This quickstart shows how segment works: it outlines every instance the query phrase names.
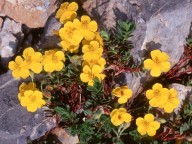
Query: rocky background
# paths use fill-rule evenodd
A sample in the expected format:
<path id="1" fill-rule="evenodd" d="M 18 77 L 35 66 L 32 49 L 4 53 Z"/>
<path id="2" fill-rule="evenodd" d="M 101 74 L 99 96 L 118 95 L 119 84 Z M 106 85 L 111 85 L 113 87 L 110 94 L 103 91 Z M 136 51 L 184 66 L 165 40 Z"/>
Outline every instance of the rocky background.
<path id="1" fill-rule="evenodd" d="M 57 43 L 59 42 L 58 38 L 53 35 L 53 29 L 59 29 L 61 25 L 54 17 L 55 11 L 63 0 L 0 0 L 0 144 L 24 144 L 30 140 L 34 140 L 42 136 L 51 129 L 53 129 L 53 134 L 57 135 L 61 143 L 66 144 L 73 144 L 77 143 L 78 139 L 77 137 L 73 138 L 69 137 L 64 130 L 55 128 L 56 122 L 54 118 L 50 117 L 49 118 L 45 117 L 45 110 L 41 109 L 35 113 L 29 113 L 24 109 L 20 105 L 17 98 L 18 88 L 19 81 L 12 78 L 11 73 L 7 69 L 8 62 L 11 60 L 25 48 L 31 46 L 37 49 L 41 49 L 53 47 L 58 47 Z M 186 38 L 192 31 L 192 0 L 83 0 L 78 2 L 82 4 L 83 9 L 94 19 L 98 22 L 101 28 L 113 28 L 115 25 L 118 19 L 127 20 L 133 20 L 136 24 L 136 28 L 132 40 L 135 48 L 132 51 L 135 60 L 140 60 L 153 49 L 158 48 L 170 54 L 172 66 L 178 62 L 183 52 L 183 46 L 186 42 Z M 134 95 L 136 95 L 141 92 L 146 80 L 151 80 L 148 73 L 146 73 L 141 77 L 136 77 L 130 73 L 126 73 L 125 76 L 126 80 L 133 91 Z M 178 84 L 172 84 L 179 92 L 181 99 L 192 93 L 192 88 L 183 86 Z"/>

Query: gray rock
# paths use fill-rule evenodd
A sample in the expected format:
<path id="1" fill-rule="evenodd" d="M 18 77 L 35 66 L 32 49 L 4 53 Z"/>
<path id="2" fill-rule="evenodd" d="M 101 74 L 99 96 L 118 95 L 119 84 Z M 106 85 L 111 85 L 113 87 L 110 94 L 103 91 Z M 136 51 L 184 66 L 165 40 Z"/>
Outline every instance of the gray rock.
<path id="1" fill-rule="evenodd" d="M 17 98 L 19 81 L 12 78 L 10 70 L 9 72 L 0 76 L 0 143 L 3 144 L 26 144 L 27 139 L 28 137 L 32 139 L 32 140 L 40 137 L 46 133 L 44 132 L 46 132 L 52 128 L 55 127 L 55 121 L 53 118 L 45 119 L 43 110 L 39 109 L 37 112 L 33 113 L 27 112 L 27 110 L 21 106 Z"/>
<path id="2" fill-rule="evenodd" d="M 24 36 L 24 34 L 22 32 L 21 26 L 23 26 L 19 23 L 14 22 L 16 21 L 11 20 L 8 18 L 6 18 L 3 24 L 2 29 L 0 32 L 0 53 L 1 59 L 0 63 L 5 67 L 7 67 L 8 63 L 11 59 L 16 53 L 17 52 L 17 48 L 22 40 Z"/>
<path id="3" fill-rule="evenodd" d="M 60 43 L 60 38 L 57 36 L 53 34 L 54 30 L 59 30 L 61 26 L 61 23 L 56 19 L 54 15 L 50 16 L 48 20 L 44 29 L 44 32 L 38 45 L 38 47 L 43 49 L 50 48 L 57 48 L 58 46 L 59 41 Z"/>
<path id="4" fill-rule="evenodd" d="M 8 16 L 16 21 L 26 25 L 31 28 L 35 28 L 44 27 L 45 24 L 48 18 L 58 7 L 58 5 L 57 5 L 59 1 L 57 0 L 1 0 L 0 3 L 0 15 L 3 16 Z"/>

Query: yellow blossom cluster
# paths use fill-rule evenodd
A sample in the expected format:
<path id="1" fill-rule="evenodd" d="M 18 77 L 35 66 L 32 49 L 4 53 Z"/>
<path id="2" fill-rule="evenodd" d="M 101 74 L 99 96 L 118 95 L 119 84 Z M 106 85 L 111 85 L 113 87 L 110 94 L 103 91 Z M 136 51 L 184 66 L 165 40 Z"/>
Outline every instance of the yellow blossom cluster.
<path id="1" fill-rule="evenodd" d="M 173 112 L 174 109 L 177 108 L 180 102 L 179 100 L 177 91 L 173 88 L 170 89 L 164 88 L 163 87 L 161 84 L 157 83 L 153 85 L 152 89 L 146 91 L 146 96 L 149 100 L 149 104 L 153 107 L 158 107 L 164 109 L 165 112 L 169 113 Z"/>
<path id="2" fill-rule="evenodd" d="M 27 47 L 23 52 L 22 58 L 21 56 L 17 56 L 15 59 L 15 61 L 10 61 L 8 65 L 9 69 L 12 70 L 12 74 L 14 78 L 21 78 L 25 79 L 25 78 L 29 77 L 30 73 L 35 73 L 39 74 L 42 71 L 43 67 L 46 72 L 60 71 L 63 67 L 64 66 L 63 61 L 65 61 L 64 53 L 62 51 L 54 50 L 45 51 L 45 55 L 41 56 L 43 55 L 39 52 L 35 52 L 33 48 L 31 47 Z"/>
<path id="3" fill-rule="evenodd" d="M 10 61 L 8 65 L 9 69 L 12 70 L 12 74 L 14 78 L 22 78 L 24 79 L 31 75 L 32 77 L 33 73 L 40 73 L 43 69 L 43 67 L 45 71 L 50 73 L 54 71 L 61 71 L 64 66 L 63 62 L 65 61 L 65 57 L 64 52 L 56 49 L 52 50 L 45 51 L 45 54 L 43 55 L 39 52 L 35 52 L 33 48 L 31 47 L 27 47 L 23 52 L 22 56 L 17 56 L 14 61 Z M 44 104 L 45 106 L 45 102 L 43 99 L 43 94 L 36 87 L 35 83 L 31 82 L 27 84 L 26 83 L 22 83 L 19 88 L 19 91 L 18 98 L 20 102 L 23 107 L 27 107 L 27 110 L 31 112 L 35 112 L 38 108 L 41 108 Z"/>
<path id="4" fill-rule="evenodd" d="M 18 98 L 20 102 L 23 107 L 26 107 L 29 112 L 34 112 L 39 108 L 41 108 L 44 104 L 45 106 L 45 100 L 43 100 L 43 96 L 42 92 L 41 92 L 36 88 L 36 84 L 32 82 L 31 82 L 27 84 L 23 82 L 20 86 L 19 89 L 19 91 Z"/>
<path id="5" fill-rule="evenodd" d="M 125 122 L 130 124 L 132 117 L 128 112 L 127 114 L 127 110 L 124 108 L 118 108 L 120 109 L 115 109 L 110 113 L 111 121 L 114 124 L 112 125 L 118 126 Z M 117 97 L 119 98 L 118 101 L 119 104 L 123 104 L 127 102 L 128 99 L 132 96 L 132 92 L 131 89 L 128 88 L 128 86 L 122 86 L 120 87 L 116 87 L 116 88 L 112 90 L 112 94 Z"/>
<path id="6" fill-rule="evenodd" d="M 80 74 L 80 78 L 82 82 L 87 83 L 92 86 L 93 84 L 93 79 L 98 78 L 101 82 L 105 77 L 105 75 L 101 73 L 106 63 L 105 59 L 102 57 L 103 49 L 103 41 L 99 32 L 97 32 L 98 26 L 96 21 L 92 20 L 89 16 L 85 15 L 81 16 L 80 20 L 76 18 L 77 14 L 78 7 L 77 3 L 73 2 L 70 3 L 66 2 L 64 3 L 63 3 L 59 9 L 56 14 L 56 18 L 60 18 L 60 22 L 65 25 L 59 30 L 59 35 L 61 39 L 60 45 L 65 50 L 63 51 L 68 51 L 71 53 L 78 53 L 80 45 L 82 45 L 83 58 L 83 62 L 82 64 L 83 68 L 83 72 Z"/>

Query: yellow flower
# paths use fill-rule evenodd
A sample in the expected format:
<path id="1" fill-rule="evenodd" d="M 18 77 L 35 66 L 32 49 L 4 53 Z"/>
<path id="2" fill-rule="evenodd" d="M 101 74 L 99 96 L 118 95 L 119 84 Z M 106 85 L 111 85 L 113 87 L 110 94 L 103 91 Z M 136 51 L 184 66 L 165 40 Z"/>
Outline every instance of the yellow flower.
<path id="1" fill-rule="evenodd" d="M 40 73 L 42 70 L 42 63 L 41 65 L 42 54 L 39 52 L 35 52 L 33 48 L 29 47 L 30 48 L 26 48 L 23 53 L 24 60 L 26 63 L 28 67 L 28 69 L 30 69 L 35 73 Z"/>
<path id="2" fill-rule="evenodd" d="M 98 65 L 103 68 L 104 68 L 105 64 L 106 64 L 106 60 L 105 59 L 101 57 L 98 59 L 97 60 L 97 54 L 96 57 L 94 53 L 92 56 L 92 59 L 89 59 L 85 61 L 83 61 L 82 66 L 85 67 L 83 66 L 87 65 L 92 68 L 94 64 L 95 65 Z M 95 56 L 96 58 L 94 58 Z"/>
<path id="3" fill-rule="evenodd" d="M 99 55 L 96 57 L 100 58 L 102 54 L 103 50 L 99 45 L 100 44 L 96 41 L 92 41 L 91 40 L 90 45 L 84 45 L 82 49 L 83 54 L 84 52 L 83 59 L 89 61 L 92 59 L 92 55 Z"/>
<path id="4" fill-rule="evenodd" d="M 24 92 L 24 96 L 23 99 L 22 97 L 20 101 L 22 106 L 25 107 L 27 107 L 27 110 L 30 112 L 34 112 L 39 108 L 41 108 L 44 104 L 45 106 L 45 100 L 44 102 L 43 97 L 42 92 L 41 92 L 37 90 L 33 91 L 32 90 L 28 90 Z"/>
<path id="5" fill-rule="evenodd" d="M 161 84 L 157 83 L 153 85 L 152 89 L 146 91 L 146 97 L 150 100 L 149 103 L 152 107 L 156 107 L 163 108 L 163 107 L 167 101 L 169 93 L 169 90 L 167 88 L 163 88 Z"/>
<path id="6" fill-rule="evenodd" d="M 145 118 L 140 117 L 136 119 L 136 125 L 138 126 L 137 128 L 138 132 L 142 135 L 145 135 L 146 133 L 150 136 L 154 136 L 156 134 L 156 130 L 160 128 L 160 123 L 159 123 L 156 121 L 154 121 L 154 117 L 153 115 L 149 113 L 150 114 L 147 114 L 143 117 Z"/>
<path id="7" fill-rule="evenodd" d="M 45 55 L 43 57 L 42 63 L 44 67 L 44 69 L 46 72 L 50 72 L 50 73 L 54 71 L 61 71 L 64 66 L 63 61 L 65 61 L 65 57 L 63 52 L 62 51 L 52 50 L 48 50 L 50 51 L 45 51 Z"/>
<path id="8" fill-rule="evenodd" d="M 102 69 L 103 68 L 97 65 L 94 65 L 91 69 L 89 66 L 85 65 L 83 68 L 83 72 L 80 74 L 80 78 L 82 82 L 87 83 L 88 81 L 88 85 L 93 86 L 94 81 L 92 80 L 96 77 L 100 80 L 102 80 L 106 77 L 104 76 L 106 75 L 102 74 L 101 75 Z"/>
<path id="9" fill-rule="evenodd" d="M 164 108 L 165 112 L 170 113 L 176 108 L 179 106 L 180 100 L 178 99 L 178 95 L 177 91 L 173 88 L 172 87 L 169 91 L 169 94 L 168 99 L 165 105 L 164 104 Z"/>
<path id="10" fill-rule="evenodd" d="M 169 56 L 164 52 L 159 51 L 161 50 L 154 50 L 150 52 L 152 59 L 146 59 L 144 62 L 144 68 L 148 70 L 151 70 L 150 74 L 155 77 L 156 77 L 160 76 L 161 72 L 168 72 L 170 69 L 170 62 L 168 62 L 169 58 Z"/>
<path id="11" fill-rule="evenodd" d="M 78 52 L 79 45 L 81 41 L 83 38 L 82 34 L 80 34 L 80 31 L 79 31 L 75 28 L 73 23 L 71 22 L 67 22 L 64 26 L 64 27 L 59 30 L 59 34 L 62 40 L 61 43 L 60 43 L 64 50 L 67 51 L 69 50 L 71 53 Z"/>
<path id="12" fill-rule="evenodd" d="M 120 109 L 115 109 L 110 113 L 111 121 L 113 124 L 113 125 L 118 126 L 120 125 L 124 122 L 128 123 L 131 122 L 132 117 L 128 112 L 127 114 L 127 110 L 124 108 L 118 108 Z"/>
<path id="13" fill-rule="evenodd" d="M 116 96 L 117 97 L 119 97 L 118 102 L 120 104 L 126 103 L 128 99 L 132 96 L 132 91 L 127 87 L 129 86 L 124 86 L 120 87 L 116 87 L 116 88 L 112 90 L 112 94 Z"/>
<path id="14" fill-rule="evenodd" d="M 27 84 L 24 82 L 20 85 L 19 90 L 18 98 L 20 102 L 21 98 L 25 97 L 24 96 L 24 92 L 28 90 L 32 90 L 33 91 L 37 90 L 36 85 L 35 83 L 31 82 Z"/>
<path id="15" fill-rule="evenodd" d="M 18 78 L 22 77 L 23 79 L 27 78 L 30 74 L 29 70 L 28 70 L 26 62 L 24 62 L 21 56 L 17 56 L 15 60 L 16 61 L 10 61 L 8 65 L 9 69 L 13 71 L 12 72 L 13 77 L 18 79 Z"/>
<path id="16" fill-rule="evenodd" d="M 93 40 L 95 36 L 95 32 L 97 31 L 98 27 L 97 23 L 95 22 L 97 21 L 91 21 L 91 18 L 88 16 L 84 15 L 81 17 L 81 21 L 77 20 L 79 19 L 74 19 L 73 23 L 74 23 L 75 26 L 80 32 L 85 39 L 91 41 L 89 40 Z"/>
<path id="17" fill-rule="evenodd" d="M 103 47 L 104 45 L 103 40 L 99 32 L 96 32 L 95 34 L 95 38 L 94 39 L 90 41 L 86 40 L 83 40 L 82 43 L 84 45 L 89 45 L 91 41 L 97 41 L 100 45 L 100 47 Z"/>
<path id="18" fill-rule="evenodd" d="M 70 3 L 66 2 L 62 4 L 61 5 L 59 9 L 56 14 L 56 18 L 60 18 L 60 22 L 63 24 L 67 22 L 68 21 L 70 21 L 76 18 L 77 14 L 76 11 L 78 10 L 78 6 L 77 3 L 74 2 Z"/>

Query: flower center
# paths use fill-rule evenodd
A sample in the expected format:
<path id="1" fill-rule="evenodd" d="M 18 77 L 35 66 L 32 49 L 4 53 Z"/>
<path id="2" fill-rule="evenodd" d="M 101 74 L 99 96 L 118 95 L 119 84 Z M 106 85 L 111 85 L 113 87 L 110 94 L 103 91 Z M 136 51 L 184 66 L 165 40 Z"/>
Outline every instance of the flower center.
<path id="1" fill-rule="evenodd" d="M 30 95 L 29 98 L 31 102 L 35 102 L 36 98 L 36 96 L 34 95 Z"/>
<path id="2" fill-rule="evenodd" d="M 157 96 L 160 94 L 160 91 L 157 89 L 154 90 L 154 95 Z"/>
<path id="3" fill-rule="evenodd" d="M 149 126 L 149 122 L 148 122 L 144 120 L 143 123 L 144 127 L 148 127 Z"/>
<path id="4" fill-rule="evenodd" d="M 58 58 L 57 57 L 53 55 L 52 58 L 53 61 L 56 62 L 58 61 Z"/>
<path id="5" fill-rule="evenodd" d="M 125 95 L 124 94 L 124 93 L 121 89 L 121 96 Z"/>
<path id="6" fill-rule="evenodd" d="M 87 29 L 88 25 L 88 22 L 86 21 L 82 21 L 82 27 L 85 29 Z"/>
<path id="7" fill-rule="evenodd" d="M 119 113 L 118 118 L 120 120 L 123 118 L 121 113 L 120 115 Z"/>
<path id="8" fill-rule="evenodd" d="M 156 58 L 154 59 L 155 63 L 158 63 L 156 64 L 160 63 L 160 61 L 158 57 L 154 57 Z"/>

